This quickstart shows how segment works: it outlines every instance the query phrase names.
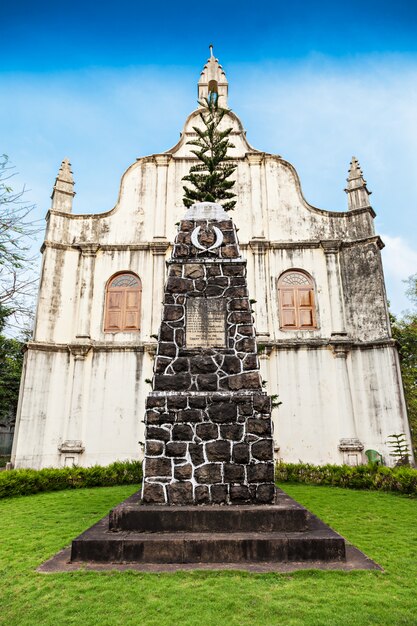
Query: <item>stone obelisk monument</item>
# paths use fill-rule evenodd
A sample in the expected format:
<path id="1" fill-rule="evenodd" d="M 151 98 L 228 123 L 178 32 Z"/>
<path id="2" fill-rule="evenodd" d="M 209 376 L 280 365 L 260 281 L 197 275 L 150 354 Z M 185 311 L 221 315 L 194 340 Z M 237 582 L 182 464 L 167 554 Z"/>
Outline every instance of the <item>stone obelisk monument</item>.
<path id="1" fill-rule="evenodd" d="M 285 562 L 307 562 L 321 568 L 324 562 L 333 562 L 332 567 L 378 567 L 356 550 L 355 562 L 346 563 L 345 540 L 281 491 L 275 489 L 270 397 L 263 391 L 256 348 L 255 332 L 247 286 L 245 261 L 241 258 L 234 224 L 220 205 L 206 202 L 191 205 L 180 224 L 168 268 L 163 311 L 154 369 L 153 388 L 146 402 L 146 443 L 142 492 L 132 496 L 72 542 L 70 563 L 108 564 L 131 563 L 138 567 L 181 567 L 185 564 L 226 566 L 267 562 L 272 569 Z"/>
<path id="2" fill-rule="evenodd" d="M 253 319 L 246 278 L 246 261 L 241 258 L 235 226 L 220 204 L 201 202 L 191 206 L 180 223 L 168 267 L 161 323 L 154 369 L 153 388 L 146 401 L 146 436 L 142 504 L 162 504 L 177 505 L 204 504 L 271 503 L 274 499 L 274 478 L 271 400 L 262 389 Z"/>

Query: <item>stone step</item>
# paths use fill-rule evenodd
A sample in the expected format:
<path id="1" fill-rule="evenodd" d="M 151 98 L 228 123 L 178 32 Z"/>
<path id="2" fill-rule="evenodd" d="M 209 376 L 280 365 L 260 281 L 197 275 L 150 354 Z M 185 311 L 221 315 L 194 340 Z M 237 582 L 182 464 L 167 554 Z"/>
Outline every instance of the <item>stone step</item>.
<path id="1" fill-rule="evenodd" d="M 109 530 L 114 531 L 134 531 L 139 533 L 150 532 L 177 532 L 186 531 L 190 533 L 218 532 L 274 532 L 285 531 L 290 532 L 308 530 L 308 511 L 295 503 L 292 505 L 284 504 L 257 506 L 188 506 L 176 507 L 152 505 L 124 504 L 115 508 L 110 512 L 109 521 Z"/>
<path id="2" fill-rule="evenodd" d="M 103 520 L 72 542 L 71 562 L 154 563 L 225 563 L 314 561 L 341 561 L 345 559 L 345 542 L 342 537 L 327 527 L 301 532 L 265 532 L 193 533 L 184 532 L 162 533 L 111 532 L 107 530 L 107 523 Z"/>

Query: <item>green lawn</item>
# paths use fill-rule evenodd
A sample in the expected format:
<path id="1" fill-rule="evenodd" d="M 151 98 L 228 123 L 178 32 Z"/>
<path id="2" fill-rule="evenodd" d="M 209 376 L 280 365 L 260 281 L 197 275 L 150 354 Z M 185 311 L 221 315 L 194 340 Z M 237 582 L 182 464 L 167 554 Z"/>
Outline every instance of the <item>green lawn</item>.
<path id="1" fill-rule="evenodd" d="M 382 566 L 386 572 L 330 572 L 306 571 L 289 574 L 251 574 L 240 572 L 200 572 L 165 574 L 145 574 L 134 572 L 79 572 L 44 575 L 34 571 L 37 566 L 67 544 L 74 537 L 104 515 L 114 505 L 135 491 L 135 486 L 87 489 L 40 494 L 0 501 L 0 623 L 8 626 L 63 625 L 187 625 L 315 625 L 417 625 L 417 500 L 391 494 L 299 485 L 283 485 L 287 493 L 309 508 Z"/>

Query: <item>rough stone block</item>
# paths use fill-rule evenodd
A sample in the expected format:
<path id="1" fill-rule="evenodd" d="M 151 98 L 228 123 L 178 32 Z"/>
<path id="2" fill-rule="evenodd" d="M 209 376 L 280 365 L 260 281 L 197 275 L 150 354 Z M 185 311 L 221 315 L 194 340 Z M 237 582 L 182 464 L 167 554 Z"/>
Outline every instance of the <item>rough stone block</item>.
<path id="1" fill-rule="evenodd" d="M 197 355 L 190 358 L 190 371 L 197 374 L 202 373 L 213 373 L 217 371 L 218 367 L 211 356 L 207 355 Z"/>
<path id="2" fill-rule="evenodd" d="M 210 265 L 206 267 L 207 276 L 210 277 L 219 276 L 221 271 L 219 265 Z"/>
<path id="3" fill-rule="evenodd" d="M 275 487 L 274 483 L 265 483 L 257 485 L 256 494 L 256 501 L 259 503 L 270 503 L 274 501 L 275 493 Z"/>
<path id="4" fill-rule="evenodd" d="M 239 424 L 222 424 L 220 427 L 220 434 L 222 438 L 227 440 L 238 441 L 242 438 L 243 434 L 243 425 Z"/>
<path id="5" fill-rule="evenodd" d="M 237 405 L 232 402 L 214 402 L 208 409 L 208 415 L 212 421 L 218 423 L 222 423 L 235 422 L 237 417 Z"/>
<path id="6" fill-rule="evenodd" d="M 216 424 L 205 422 L 196 426 L 196 432 L 197 436 L 206 441 L 218 438 L 218 427 Z"/>
<path id="7" fill-rule="evenodd" d="M 247 421 L 247 432 L 250 433 L 262 436 L 271 436 L 271 418 L 249 418 Z"/>
<path id="8" fill-rule="evenodd" d="M 245 399 L 239 403 L 239 407 L 238 409 L 239 415 L 245 416 L 252 416 L 254 411 L 253 409 L 252 402 L 251 398 L 247 398 Z"/>
<path id="9" fill-rule="evenodd" d="M 175 341 L 178 347 L 180 347 L 180 348 L 184 346 L 184 341 L 185 337 L 184 330 L 181 328 L 177 328 L 175 331 Z"/>
<path id="10" fill-rule="evenodd" d="M 193 443 L 189 443 L 189 452 L 191 460 L 194 466 L 198 466 L 204 463 L 204 448 L 202 444 Z"/>
<path id="11" fill-rule="evenodd" d="M 260 462 L 260 463 L 251 464 L 247 466 L 247 479 L 249 483 L 262 482 L 273 482 L 274 478 L 274 467 L 273 463 L 264 463 Z"/>
<path id="12" fill-rule="evenodd" d="M 263 439 L 252 444 L 251 449 L 251 454 L 254 459 L 262 461 L 273 460 L 273 443 L 272 439 Z"/>
<path id="13" fill-rule="evenodd" d="M 174 424 L 172 431 L 172 439 L 175 441 L 191 441 L 193 438 L 193 430 L 191 426 L 187 424 Z"/>
<path id="14" fill-rule="evenodd" d="M 191 482 L 179 482 L 167 485 L 168 499 L 169 504 L 174 505 L 183 505 L 192 504 L 193 500 L 193 488 Z"/>
<path id="15" fill-rule="evenodd" d="M 162 323 L 160 329 L 160 336 L 159 334 L 160 341 L 163 341 L 172 342 L 174 338 L 174 330 L 165 323 Z"/>
<path id="16" fill-rule="evenodd" d="M 164 412 L 159 414 L 159 423 L 160 425 L 165 424 L 170 424 L 174 423 L 175 419 L 175 414 L 172 412 Z"/>
<path id="17" fill-rule="evenodd" d="M 249 312 L 233 311 L 229 316 L 229 322 L 231 323 L 235 323 L 239 324 L 241 323 L 248 324 L 252 323 L 252 314 Z"/>
<path id="18" fill-rule="evenodd" d="M 271 413 L 271 399 L 269 396 L 261 394 L 255 394 L 253 397 L 253 405 L 255 410 L 261 413 Z"/>
<path id="19" fill-rule="evenodd" d="M 166 444 L 165 449 L 167 457 L 185 457 L 187 449 L 187 444 L 182 441 L 171 441 Z"/>
<path id="20" fill-rule="evenodd" d="M 218 378 L 216 374 L 199 374 L 196 378 L 197 383 L 199 391 L 216 391 L 218 384 Z"/>
<path id="21" fill-rule="evenodd" d="M 207 403 L 207 397 L 205 396 L 189 396 L 189 404 L 190 408 L 199 408 L 203 409 L 206 407 Z"/>
<path id="22" fill-rule="evenodd" d="M 187 422 L 192 423 L 201 422 L 203 414 L 200 409 L 183 409 L 178 411 L 177 416 L 177 422 Z"/>
<path id="23" fill-rule="evenodd" d="M 257 372 L 249 372 L 231 376 L 227 380 L 228 388 L 233 391 L 256 389 L 261 388 L 260 374 L 256 371 Z"/>
<path id="24" fill-rule="evenodd" d="M 204 266 L 203 266 L 199 264 L 185 264 L 184 267 L 184 276 L 187 278 L 195 279 L 204 277 Z"/>
<path id="25" fill-rule="evenodd" d="M 145 421 L 147 425 L 157 425 L 159 424 L 160 416 L 160 412 L 153 410 L 147 410 L 146 412 Z"/>
<path id="26" fill-rule="evenodd" d="M 232 483 L 243 483 L 245 476 L 245 470 L 244 465 L 240 465 L 232 463 L 225 463 L 224 468 L 224 478 L 225 482 Z"/>
<path id="27" fill-rule="evenodd" d="M 250 370 L 254 370 L 258 369 L 258 358 L 256 354 L 247 354 L 244 358 L 242 362 L 243 369 L 246 371 Z"/>
<path id="28" fill-rule="evenodd" d="M 223 362 L 222 369 L 226 374 L 236 374 L 241 372 L 241 360 L 237 357 L 230 355 L 226 355 Z"/>
<path id="29" fill-rule="evenodd" d="M 146 438 L 147 440 L 151 439 L 163 441 L 167 442 L 170 438 L 170 432 L 166 429 L 160 427 L 152 426 L 148 426 L 146 430 Z"/>
<path id="30" fill-rule="evenodd" d="M 186 279 L 178 277 L 169 277 L 167 281 L 166 287 L 166 291 L 173 293 L 186 293 L 192 290 L 193 286 L 191 279 Z"/>
<path id="31" fill-rule="evenodd" d="M 146 408 L 163 407 L 165 406 L 166 401 L 165 397 L 153 396 L 148 396 L 146 402 Z"/>
<path id="32" fill-rule="evenodd" d="M 175 321 L 181 319 L 184 315 L 184 308 L 183 306 L 175 305 L 165 305 L 163 314 L 164 320 L 169 321 Z"/>
<path id="33" fill-rule="evenodd" d="M 248 311 L 250 310 L 250 306 L 249 301 L 247 298 L 242 298 L 238 299 L 234 299 L 229 302 L 229 307 L 231 311 Z"/>
<path id="34" fill-rule="evenodd" d="M 168 409 L 181 409 L 186 408 L 187 404 L 187 396 L 174 395 L 172 396 L 168 396 L 167 399 L 167 405 Z"/>
<path id="35" fill-rule="evenodd" d="M 223 295 L 224 289 L 223 287 L 216 285 L 208 285 L 206 289 L 206 296 L 209 297 L 219 297 Z"/>
<path id="36" fill-rule="evenodd" d="M 150 440 L 146 442 L 146 446 L 145 451 L 146 456 L 158 456 L 162 454 L 164 450 L 164 446 L 163 442 L 159 441 Z"/>
<path id="37" fill-rule="evenodd" d="M 159 342 L 158 347 L 158 355 L 174 358 L 175 357 L 177 352 L 177 348 L 175 344 L 172 342 Z"/>
<path id="38" fill-rule="evenodd" d="M 172 466 L 171 459 L 160 457 L 156 458 L 145 458 L 145 464 L 144 473 L 145 477 L 171 477 L 172 473 Z"/>
<path id="39" fill-rule="evenodd" d="M 227 264 L 223 266 L 223 272 L 224 276 L 244 276 L 245 274 L 245 268 L 244 264 L 232 263 L 234 264 Z"/>
<path id="40" fill-rule="evenodd" d="M 221 484 L 215 484 L 210 487 L 211 496 L 211 500 L 213 504 L 223 504 L 227 503 L 228 499 L 228 489 L 227 485 Z"/>
<path id="41" fill-rule="evenodd" d="M 220 440 L 207 443 L 205 448 L 208 461 L 230 461 L 231 455 L 231 445 L 229 441 Z"/>
<path id="42" fill-rule="evenodd" d="M 190 386 L 191 382 L 191 378 L 190 374 L 186 373 L 178 373 L 174 375 L 155 375 L 154 380 L 155 391 L 177 391 L 188 390 Z"/>
<path id="43" fill-rule="evenodd" d="M 206 485 L 197 485 L 195 488 L 195 503 L 198 504 L 206 504 L 210 502 L 210 496 L 209 487 Z"/>
<path id="44" fill-rule="evenodd" d="M 183 465 L 178 465 L 174 467 L 174 478 L 177 480 L 186 480 L 191 478 L 192 476 L 192 465 L 188 463 Z"/>
<path id="45" fill-rule="evenodd" d="M 172 368 L 176 373 L 183 372 L 188 372 L 189 370 L 189 361 L 187 358 L 183 357 L 178 357 L 173 361 L 172 362 Z"/>
<path id="46" fill-rule="evenodd" d="M 230 498 L 232 502 L 248 502 L 251 498 L 248 486 L 244 485 L 230 485 Z"/>
<path id="47" fill-rule="evenodd" d="M 162 485 L 155 483 L 144 483 L 142 495 L 142 501 L 146 504 L 164 504 L 166 501 L 164 488 Z"/>
<path id="48" fill-rule="evenodd" d="M 250 453 L 250 449 L 248 443 L 238 443 L 233 445 L 232 452 L 232 458 L 234 462 L 239 463 L 245 464 L 249 463 Z"/>
<path id="49" fill-rule="evenodd" d="M 220 463 L 207 463 L 195 469 L 194 474 L 195 479 L 198 483 L 209 484 L 220 483 L 222 482 L 221 471 L 221 467 Z"/>
<path id="50" fill-rule="evenodd" d="M 157 356 L 155 360 L 155 368 L 154 370 L 156 374 L 162 374 L 164 373 L 167 366 L 171 363 L 172 359 L 171 359 L 167 357 Z"/>

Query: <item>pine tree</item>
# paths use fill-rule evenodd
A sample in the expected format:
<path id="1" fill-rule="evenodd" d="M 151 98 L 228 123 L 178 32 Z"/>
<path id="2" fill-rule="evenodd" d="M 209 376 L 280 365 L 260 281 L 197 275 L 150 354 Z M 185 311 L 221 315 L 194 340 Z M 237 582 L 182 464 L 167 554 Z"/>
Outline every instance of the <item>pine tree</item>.
<path id="1" fill-rule="evenodd" d="M 220 132 L 219 127 L 227 111 L 219 106 L 218 94 L 211 92 L 208 97 L 198 103 L 203 107 L 200 116 L 204 128 L 192 127 L 199 138 L 186 142 L 199 148 L 190 151 L 202 162 L 192 166 L 188 174 L 182 179 L 191 182 L 194 188 L 183 187 L 185 193 L 184 200 L 185 207 L 190 207 L 193 203 L 206 201 L 220 203 L 226 211 L 232 210 L 237 202 L 231 199 L 237 196 L 231 191 L 236 181 L 228 179 L 236 169 L 236 165 L 231 163 L 232 158 L 227 155 L 228 149 L 235 147 L 230 141 L 231 126 Z"/>

